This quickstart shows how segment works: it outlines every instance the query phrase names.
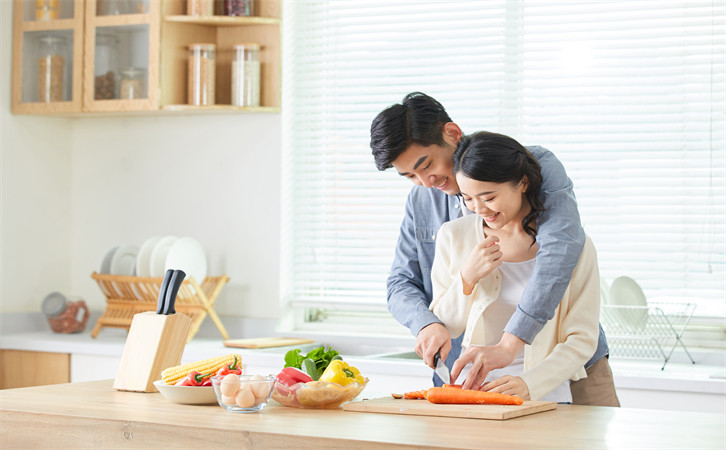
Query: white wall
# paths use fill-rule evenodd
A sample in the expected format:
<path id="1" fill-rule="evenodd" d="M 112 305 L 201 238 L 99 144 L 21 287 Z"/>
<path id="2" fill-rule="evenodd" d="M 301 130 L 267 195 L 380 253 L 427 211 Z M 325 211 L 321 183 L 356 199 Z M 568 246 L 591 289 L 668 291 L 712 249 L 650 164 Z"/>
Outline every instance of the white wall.
<path id="1" fill-rule="evenodd" d="M 43 297 L 53 290 L 83 297 L 92 310 L 102 311 L 105 307 L 104 298 L 90 275 L 98 270 L 104 254 L 111 246 L 127 244 L 141 245 L 146 238 L 159 235 L 192 236 L 205 246 L 211 275 L 227 274 L 231 280 L 222 291 L 216 310 L 221 314 L 260 318 L 278 317 L 280 157 L 280 114 L 234 114 L 67 118 L 11 115 L 10 109 L 12 34 L 12 2 L 0 0 L 0 68 L 2 157 L 1 161 L 0 250 L 0 312 L 38 312 Z"/>
<path id="2" fill-rule="evenodd" d="M 38 311 L 45 295 L 54 290 L 68 291 L 71 285 L 70 268 L 71 243 L 70 238 L 71 208 L 71 120 L 62 118 L 14 116 L 10 113 L 12 33 L 12 1 L 0 0 L 0 9 L 0 151 L 0 312 L 13 311 Z"/>

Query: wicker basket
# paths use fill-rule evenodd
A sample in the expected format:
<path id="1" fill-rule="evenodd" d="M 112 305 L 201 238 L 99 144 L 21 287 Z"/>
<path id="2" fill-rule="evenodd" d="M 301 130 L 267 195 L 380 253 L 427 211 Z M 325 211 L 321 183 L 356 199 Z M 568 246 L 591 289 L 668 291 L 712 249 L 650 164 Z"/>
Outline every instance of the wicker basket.
<path id="1" fill-rule="evenodd" d="M 159 293 L 163 278 L 125 276 L 102 274 L 94 273 L 90 276 L 97 282 L 107 301 L 107 308 L 103 314 L 96 323 L 91 333 L 92 338 L 96 338 L 103 327 L 124 328 L 128 330 L 135 314 L 147 311 L 156 311 Z M 187 343 L 197 333 L 202 322 L 208 314 L 225 340 L 229 338 L 227 331 L 213 308 L 215 301 L 223 287 L 230 279 L 225 275 L 217 277 L 206 277 L 201 286 L 191 277 L 186 278 L 179 289 L 176 299 L 175 306 L 176 311 L 187 315 L 193 320 L 187 339 Z"/>

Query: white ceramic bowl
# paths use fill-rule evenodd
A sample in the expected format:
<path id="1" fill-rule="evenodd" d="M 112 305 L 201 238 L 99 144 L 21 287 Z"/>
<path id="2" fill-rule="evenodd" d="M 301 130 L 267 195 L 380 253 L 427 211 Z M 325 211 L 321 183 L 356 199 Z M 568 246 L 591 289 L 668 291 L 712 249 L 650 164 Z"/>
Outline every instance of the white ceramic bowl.
<path id="1" fill-rule="evenodd" d="M 185 404 L 212 404 L 216 403 L 216 398 L 212 386 L 185 386 L 165 385 L 162 380 L 156 380 L 153 384 L 166 399 L 176 403 Z"/>

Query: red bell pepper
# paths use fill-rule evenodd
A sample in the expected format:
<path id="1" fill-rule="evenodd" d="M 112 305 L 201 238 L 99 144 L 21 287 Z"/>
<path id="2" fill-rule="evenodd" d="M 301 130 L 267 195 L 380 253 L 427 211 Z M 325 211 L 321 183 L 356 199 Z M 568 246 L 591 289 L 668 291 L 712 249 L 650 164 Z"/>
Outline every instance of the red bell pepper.
<path id="1" fill-rule="evenodd" d="M 287 386 L 292 386 L 298 383 L 305 383 L 314 380 L 308 374 L 299 369 L 291 367 L 286 367 L 276 377 L 278 382 Z"/>
<path id="2" fill-rule="evenodd" d="M 205 381 L 205 378 L 209 378 L 211 374 L 201 374 L 196 371 L 191 371 L 186 377 L 178 381 L 175 385 L 178 386 L 202 386 Z"/>
<path id="3" fill-rule="evenodd" d="M 226 375 L 231 373 L 239 375 L 243 374 L 242 373 L 242 369 L 241 365 L 236 356 L 235 356 L 232 364 L 221 367 L 218 371 L 216 375 L 222 377 Z"/>

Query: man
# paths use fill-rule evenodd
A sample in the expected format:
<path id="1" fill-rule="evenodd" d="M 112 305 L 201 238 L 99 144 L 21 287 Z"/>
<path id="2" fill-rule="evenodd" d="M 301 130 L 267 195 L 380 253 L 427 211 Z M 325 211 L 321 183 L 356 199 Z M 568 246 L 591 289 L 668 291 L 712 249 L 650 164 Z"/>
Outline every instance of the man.
<path id="1" fill-rule="evenodd" d="M 429 309 L 432 298 L 430 273 L 434 257 L 436 235 L 441 224 L 470 213 L 460 200 L 458 186 L 453 173 L 453 155 L 462 133 L 438 101 L 422 93 L 414 92 L 406 96 L 401 104 L 394 104 L 380 113 L 371 124 L 371 147 L 378 170 L 385 170 L 392 167 L 415 184 L 408 197 L 395 257 L 388 281 L 388 307 L 395 319 L 409 328 L 416 338 L 416 351 L 431 368 L 437 351 L 450 369 L 455 365 L 456 373 L 468 363 L 472 364 L 471 373 L 477 373 L 476 379 L 465 381 L 464 388 L 479 386 L 490 370 L 507 366 L 537 334 L 552 317 L 567 287 L 585 241 L 585 233 L 581 226 L 572 184 L 559 160 L 549 151 L 541 147 L 526 147 L 538 160 L 542 168 L 543 184 L 539 194 L 546 209 L 538 222 L 537 242 L 539 247 L 534 270 L 515 312 L 506 327 L 499 343 L 479 350 L 475 357 L 466 352 L 460 356 L 461 337 L 452 339 L 442 323 Z M 600 327 L 598 347 L 586 366 L 587 378 L 571 383 L 574 404 L 609 406 L 619 406 L 607 358 L 608 348 L 604 333 Z M 434 383 L 440 385 L 441 381 L 435 376 Z"/>

